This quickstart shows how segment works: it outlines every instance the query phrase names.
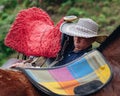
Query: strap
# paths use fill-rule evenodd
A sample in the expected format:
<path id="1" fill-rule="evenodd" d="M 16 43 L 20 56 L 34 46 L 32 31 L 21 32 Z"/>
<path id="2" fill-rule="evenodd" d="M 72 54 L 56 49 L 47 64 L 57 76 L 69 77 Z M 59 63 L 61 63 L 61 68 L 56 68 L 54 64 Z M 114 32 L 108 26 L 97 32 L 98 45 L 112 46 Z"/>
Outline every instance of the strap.
<path id="1" fill-rule="evenodd" d="M 26 60 L 27 58 L 27 56 L 21 53 L 17 52 L 17 57 L 15 58 L 20 59 L 21 57 L 22 60 Z"/>
<path id="2" fill-rule="evenodd" d="M 66 48 L 69 43 L 69 37 L 68 35 L 66 40 L 65 40 L 62 48 L 58 54 L 56 58 L 48 67 L 52 67 L 53 66 L 63 59 L 64 58 L 63 55 Z"/>

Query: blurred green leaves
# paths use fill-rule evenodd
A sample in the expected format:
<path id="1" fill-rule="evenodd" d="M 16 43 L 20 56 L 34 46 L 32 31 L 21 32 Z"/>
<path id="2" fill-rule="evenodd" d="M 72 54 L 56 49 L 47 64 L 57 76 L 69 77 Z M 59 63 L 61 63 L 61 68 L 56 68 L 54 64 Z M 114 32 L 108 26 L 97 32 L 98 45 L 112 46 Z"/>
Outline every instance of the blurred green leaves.
<path id="1" fill-rule="evenodd" d="M 119 4 L 120 6 L 120 0 L 0 0 L 0 64 L 2 64 L 5 60 L 5 58 L 8 58 L 12 53 L 13 55 L 14 51 L 4 45 L 4 39 L 11 25 L 15 19 L 16 16 L 19 11 L 23 9 L 35 6 L 43 9 L 48 12 L 48 13 L 55 22 L 55 23 L 59 21 L 63 16 L 68 15 L 75 15 L 82 18 L 82 17 L 86 17 L 91 18 L 96 21 L 99 25 L 99 31 L 105 32 L 108 34 L 110 34 L 120 23 L 120 9 Z"/>

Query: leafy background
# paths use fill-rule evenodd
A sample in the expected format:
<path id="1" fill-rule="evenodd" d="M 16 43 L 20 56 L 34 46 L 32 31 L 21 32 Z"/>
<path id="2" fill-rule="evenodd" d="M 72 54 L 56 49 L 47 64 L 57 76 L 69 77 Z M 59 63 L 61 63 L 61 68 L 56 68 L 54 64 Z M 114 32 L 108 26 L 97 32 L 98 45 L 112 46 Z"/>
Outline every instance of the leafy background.
<path id="1" fill-rule="evenodd" d="M 0 0 L 0 65 L 1 65 L 9 58 L 16 56 L 15 53 L 17 53 L 13 50 L 9 48 L 4 45 L 4 39 L 9 30 L 10 27 L 13 22 L 14 21 L 17 14 L 20 10 L 28 8 L 35 6 L 39 8 L 41 8 L 47 12 L 56 24 L 63 16 L 70 15 L 75 15 L 79 17 L 86 17 L 91 18 L 96 21 L 99 25 L 99 32 L 106 32 L 107 34 L 111 34 L 111 33 L 120 23 L 120 9 L 119 4 L 120 6 L 120 0 Z"/>

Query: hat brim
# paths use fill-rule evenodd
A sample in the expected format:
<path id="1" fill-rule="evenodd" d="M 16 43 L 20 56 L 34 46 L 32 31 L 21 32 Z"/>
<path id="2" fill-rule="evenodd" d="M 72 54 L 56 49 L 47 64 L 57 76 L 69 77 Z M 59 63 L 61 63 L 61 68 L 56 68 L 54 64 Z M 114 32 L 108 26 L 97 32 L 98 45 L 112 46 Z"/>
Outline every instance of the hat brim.
<path id="1" fill-rule="evenodd" d="M 108 36 L 105 34 L 98 34 L 96 35 L 90 33 L 92 33 L 91 30 L 85 29 L 84 27 L 84 30 L 79 30 L 79 31 L 74 27 L 77 26 L 76 23 L 68 23 L 64 22 L 60 27 L 60 30 L 61 32 L 70 36 L 76 36 L 80 37 L 89 38 L 96 37 L 96 41 L 100 43 L 104 41 Z M 83 28 L 79 26 L 79 28 L 83 29 Z M 85 31 L 89 32 L 87 33 L 83 31 Z"/>

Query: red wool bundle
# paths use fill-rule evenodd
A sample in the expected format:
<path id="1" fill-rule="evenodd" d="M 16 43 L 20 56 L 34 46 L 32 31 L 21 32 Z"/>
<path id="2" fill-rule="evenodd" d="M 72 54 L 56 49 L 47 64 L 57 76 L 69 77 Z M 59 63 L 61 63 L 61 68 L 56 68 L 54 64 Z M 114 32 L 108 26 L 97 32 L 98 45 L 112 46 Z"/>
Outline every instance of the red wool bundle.
<path id="1" fill-rule="evenodd" d="M 61 33 L 59 29 L 60 25 L 63 21 L 64 20 L 60 20 L 60 22 L 55 26 L 54 27 L 54 23 L 46 12 L 41 9 L 34 7 L 32 8 L 26 9 L 19 12 L 9 31 L 5 39 L 5 45 L 15 50 L 28 56 L 38 56 L 51 57 L 55 57 L 59 51 L 61 46 L 60 45 L 61 37 Z"/>

